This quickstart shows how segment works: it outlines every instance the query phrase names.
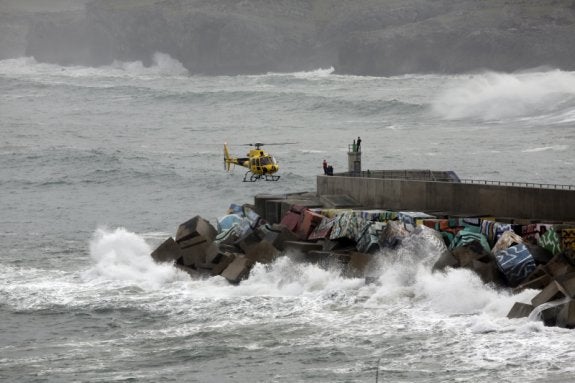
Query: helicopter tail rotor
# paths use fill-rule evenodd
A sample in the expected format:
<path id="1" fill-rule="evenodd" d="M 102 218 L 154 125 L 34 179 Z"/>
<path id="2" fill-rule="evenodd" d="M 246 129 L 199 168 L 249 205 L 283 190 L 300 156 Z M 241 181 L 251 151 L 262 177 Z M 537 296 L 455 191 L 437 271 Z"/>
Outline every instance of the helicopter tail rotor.
<path id="1" fill-rule="evenodd" d="M 228 173 L 230 171 L 231 159 L 227 145 L 227 143 L 224 143 L 224 171 L 225 169 Z"/>

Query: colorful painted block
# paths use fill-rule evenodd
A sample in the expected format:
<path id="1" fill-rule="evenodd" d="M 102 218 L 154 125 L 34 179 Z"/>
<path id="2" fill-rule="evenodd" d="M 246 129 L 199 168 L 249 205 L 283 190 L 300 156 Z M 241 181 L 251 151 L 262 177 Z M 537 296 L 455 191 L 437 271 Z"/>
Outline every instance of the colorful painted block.
<path id="1" fill-rule="evenodd" d="M 505 276 L 510 286 L 516 286 L 524 280 L 535 270 L 536 266 L 535 262 L 527 247 L 523 244 L 517 244 L 519 245 L 512 246 L 504 250 L 499 251 L 495 256 L 497 265 L 500 270 Z"/>
<path id="2" fill-rule="evenodd" d="M 539 238 L 538 245 L 550 251 L 554 255 L 559 254 L 562 250 L 561 240 L 558 234 L 553 227 L 549 229 Z"/>
<path id="3" fill-rule="evenodd" d="M 311 240 L 324 239 L 329 238 L 331 231 L 336 220 L 336 217 L 332 218 L 324 217 L 320 223 L 312 232 L 307 239 Z"/>
<path id="4" fill-rule="evenodd" d="M 561 243 L 563 250 L 572 249 L 570 250 L 575 250 L 575 227 L 571 228 L 560 229 L 561 237 Z"/>
<path id="5" fill-rule="evenodd" d="M 457 233 L 450 243 L 449 248 L 451 250 L 457 247 L 463 246 L 470 243 L 474 241 L 479 241 L 481 245 L 486 252 L 490 252 L 490 247 L 486 237 L 482 234 L 467 230 L 467 227 L 457 232 Z"/>

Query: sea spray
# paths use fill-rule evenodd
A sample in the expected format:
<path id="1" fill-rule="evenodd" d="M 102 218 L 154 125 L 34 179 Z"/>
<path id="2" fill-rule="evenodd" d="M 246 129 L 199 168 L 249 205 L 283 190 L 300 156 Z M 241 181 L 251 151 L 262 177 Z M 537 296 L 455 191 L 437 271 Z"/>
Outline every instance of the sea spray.
<path id="1" fill-rule="evenodd" d="M 491 72 L 469 75 L 467 79 L 453 79 L 451 83 L 432 103 L 433 110 L 439 115 L 449 120 L 466 119 L 476 119 L 486 121 L 497 121 L 503 119 L 530 118 L 545 116 L 547 119 L 554 116 L 561 119 L 566 119 L 575 108 L 575 72 L 556 71 L 516 73 L 511 74 Z"/>
<path id="2" fill-rule="evenodd" d="M 126 74 L 141 76 L 152 75 L 172 75 L 177 76 L 188 75 L 188 71 L 179 61 L 164 53 L 156 52 L 152 57 L 153 66 L 145 67 L 141 61 L 129 62 L 114 61 L 111 67 L 126 72 Z"/>
<path id="3" fill-rule="evenodd" d="M 10 59 L 0 60 L 0 75 L 13 76 L 41 76 L 60 77 L 83 78 L 103 77 L 120 78 L 134 78 L 182 76 L 187 76 L 188 72 L 181 62 L 164 53 L 157 52 L 152 55 L 151 59 L 152 65 L 146 66 L 140 61 L 115 61 L 111 64 L 98 67 L 72 66 L 63 66 L 55 64 L 39 62 L 33 57 L 23 57 Z"/>
<path id="4" fill-rule="evenodd" d="M 124 281 L 150 287 L 157 287 L 172 281 L 182 280 L 188 276 L 169 264 L 156 264 L 150 256 L 151 248 L 142 237 L 123 228 L 118 228 L 112 231 L 101 228 L 96 230 L 90 244 L 90 255 L 94 263 L 90 269 L 83 273 L 83 277 L 87 280 L 98 279 Z"/>

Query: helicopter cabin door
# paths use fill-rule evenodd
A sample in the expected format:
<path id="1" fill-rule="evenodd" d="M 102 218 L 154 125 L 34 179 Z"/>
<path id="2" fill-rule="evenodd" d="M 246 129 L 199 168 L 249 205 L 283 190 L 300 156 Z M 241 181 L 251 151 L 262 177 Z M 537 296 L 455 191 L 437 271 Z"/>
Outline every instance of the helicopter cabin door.
<path id="1" fill-rule="evenodd" d="M 252 158 L 251 161 L 251 168 L 255 170 L 260 171 L 261 169 L 260 165 L 260 161 L 259 158 Z"/>

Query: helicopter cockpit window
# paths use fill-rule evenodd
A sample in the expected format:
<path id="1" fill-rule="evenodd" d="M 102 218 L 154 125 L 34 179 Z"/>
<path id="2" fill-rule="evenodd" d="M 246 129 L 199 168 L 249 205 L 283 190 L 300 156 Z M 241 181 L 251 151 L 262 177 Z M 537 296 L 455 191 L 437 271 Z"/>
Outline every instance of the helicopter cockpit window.
<path id="1" fill-rule="evenodd" d="M 277 164 L 275 158 L 272 156 L 266 156 L 268 157 L 264 157 L 260 158 L 261 163 L 262 167 L 264 165 L 275 165 Z"/>

